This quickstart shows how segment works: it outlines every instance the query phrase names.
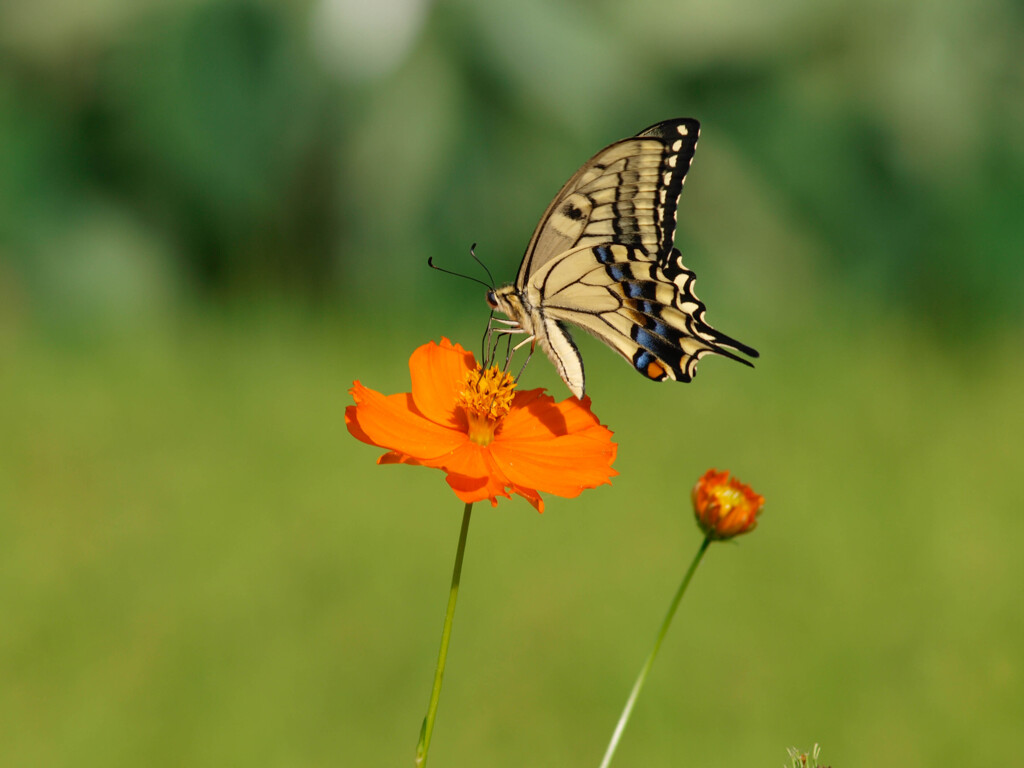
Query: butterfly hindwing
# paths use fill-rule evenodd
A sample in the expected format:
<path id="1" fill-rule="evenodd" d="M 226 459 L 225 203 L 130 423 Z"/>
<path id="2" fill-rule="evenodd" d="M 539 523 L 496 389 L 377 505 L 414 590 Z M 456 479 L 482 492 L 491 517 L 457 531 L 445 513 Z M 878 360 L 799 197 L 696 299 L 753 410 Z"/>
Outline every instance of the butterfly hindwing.
<path id="1" fill-rule="evenodd" d="M 716 331 L 704 321 L 705 306 L 693 292 L 694 273 L 683 266 L 680 258 L 674 259 L 676 274 L 674 279 L 637 247 L 607 244 L 574 249 L 551 261 L 531 278 L 526 295 L 532 305 L 541 307 L 540 314 L 548 326 L 553 322 L 576 324 L 596 336 L 626 359 L 643 375 L 654 380 L 690 381 L 695 373 L 696 363 L 705 354 L 713 352 L 750 364 L 730 352 L 729 348 L 756 355 L 751 349 Z"/>

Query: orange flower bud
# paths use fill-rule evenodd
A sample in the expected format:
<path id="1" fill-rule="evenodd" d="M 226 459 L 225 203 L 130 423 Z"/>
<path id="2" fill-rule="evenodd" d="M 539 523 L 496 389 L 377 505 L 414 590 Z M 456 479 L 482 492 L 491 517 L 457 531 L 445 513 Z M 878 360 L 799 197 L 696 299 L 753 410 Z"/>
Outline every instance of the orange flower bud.
<path id="1" fill-rule="evenodd" d="M 764 503 L 764 498 L 735 478 L 730 479 L 729 472 L 710 469 L 704 474 L 693 488 L 692 497 L 697 522 L 702 531 L 711 538 L 720 540 L 727 539 L 753 530 Z"/>

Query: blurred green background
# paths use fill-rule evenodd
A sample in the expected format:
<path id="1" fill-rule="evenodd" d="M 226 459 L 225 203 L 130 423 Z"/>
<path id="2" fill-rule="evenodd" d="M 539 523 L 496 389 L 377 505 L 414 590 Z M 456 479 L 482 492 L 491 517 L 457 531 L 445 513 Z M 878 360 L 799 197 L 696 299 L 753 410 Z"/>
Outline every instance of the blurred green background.
<path id="1" fill-rule="evenodd" d="M 688 505 L 688 488 L 707 467 L 730 468 L 768 498 L 759 530 L 734 545 L 715 545 L 697 575 L 625 736 L 615 765 L 782 765 L 786 746 L 821 742 L 826 765 L 1015 765 L 1024 710 L 1024 491 L 1016 484 L 1024 459 L 1024 59 L 1024 12 L 1011 0 L 593 2 L 421 0 L 291 2 L 189 0 L 5 1 L 0 6 L 0 758 L 2 766 L 383 766 L 410 765 L 432 675 L 462 507 L 435 471 L 373 465 L 377 452 L 348 437 L 343 417 L 353 379 L 389 393 L 408 389 L 407 355 L 442 334 L 475 349 L 486 317 L 481 288 L 427 270 L 426 258 L 475 275 L 470 242 L 499 278 L 511 278 L 537 219 L 560 184 L 596 149 L 667 117 L 696 116 L 704 130 L 680 209 L 677 243 L 696 272 L 711 323 L 762 351 L 755 371 L 716 359 L 688 386 L 645 382 L 600 344 L 581 338 L 595 410 L 620 442 L 616 482 L 569 501 L 550 497 L 542 517 L 520 499 L 476 507 L 431 765 L 596 766 L 677 581 L 700 541 Z M 524 383 L 567 395 L 547 361 L 536 359 Z"/>

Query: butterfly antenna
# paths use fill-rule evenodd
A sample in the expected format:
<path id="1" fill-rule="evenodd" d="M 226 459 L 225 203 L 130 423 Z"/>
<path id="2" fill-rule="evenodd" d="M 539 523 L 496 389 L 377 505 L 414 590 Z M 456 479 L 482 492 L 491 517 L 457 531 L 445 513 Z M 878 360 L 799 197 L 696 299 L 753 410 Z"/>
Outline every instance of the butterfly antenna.
<path id="1" fill-rule="evenodd" d="M 442 272 L 448 274 L 470 280 L 478 283 L 493 291 L 494 287 L 493 284 L 490 284 L 476 278 L 460 273 L 439 267 L 433 263 L 433 256 L 428 257 L 428 266 L 434 269 Z"/>
<path id="2" fill-rule="evenodd" d="M 490 287 L 494 288 L 495 282 L 493 276 L 486 264 L 475 254 L 476 243 L 472 243 L 470 250 L 470 255 L 485 271 L 490 281 Z"/>

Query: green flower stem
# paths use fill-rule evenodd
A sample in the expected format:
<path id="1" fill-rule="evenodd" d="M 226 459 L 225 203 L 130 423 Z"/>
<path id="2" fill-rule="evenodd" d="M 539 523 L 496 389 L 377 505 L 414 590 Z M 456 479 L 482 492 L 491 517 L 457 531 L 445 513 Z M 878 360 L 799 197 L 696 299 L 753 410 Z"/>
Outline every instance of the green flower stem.
<path id="1" fill-rule="evenodd" d="M 428 710 L 422 725 L 416 752 L 415 765 L 419 768 L 425 768 L 444 675 L 447 654 L 460 582 L 461 572 L 473 502 L 466 504 L 462 521 L 443 629 L 439 654 Z"/>
<path id="2" fill-rule="evenodd" d="M 643 667 L 634 685 L 619 719 L 599 768 L 608 768 L 640 692 L 647 678 L 681 600 L 697 567 L 702 559 L 712 539 L 708 535 L 701 545 L 686 573 L 672 601 L 661 627 L 652 650 Z"/>

